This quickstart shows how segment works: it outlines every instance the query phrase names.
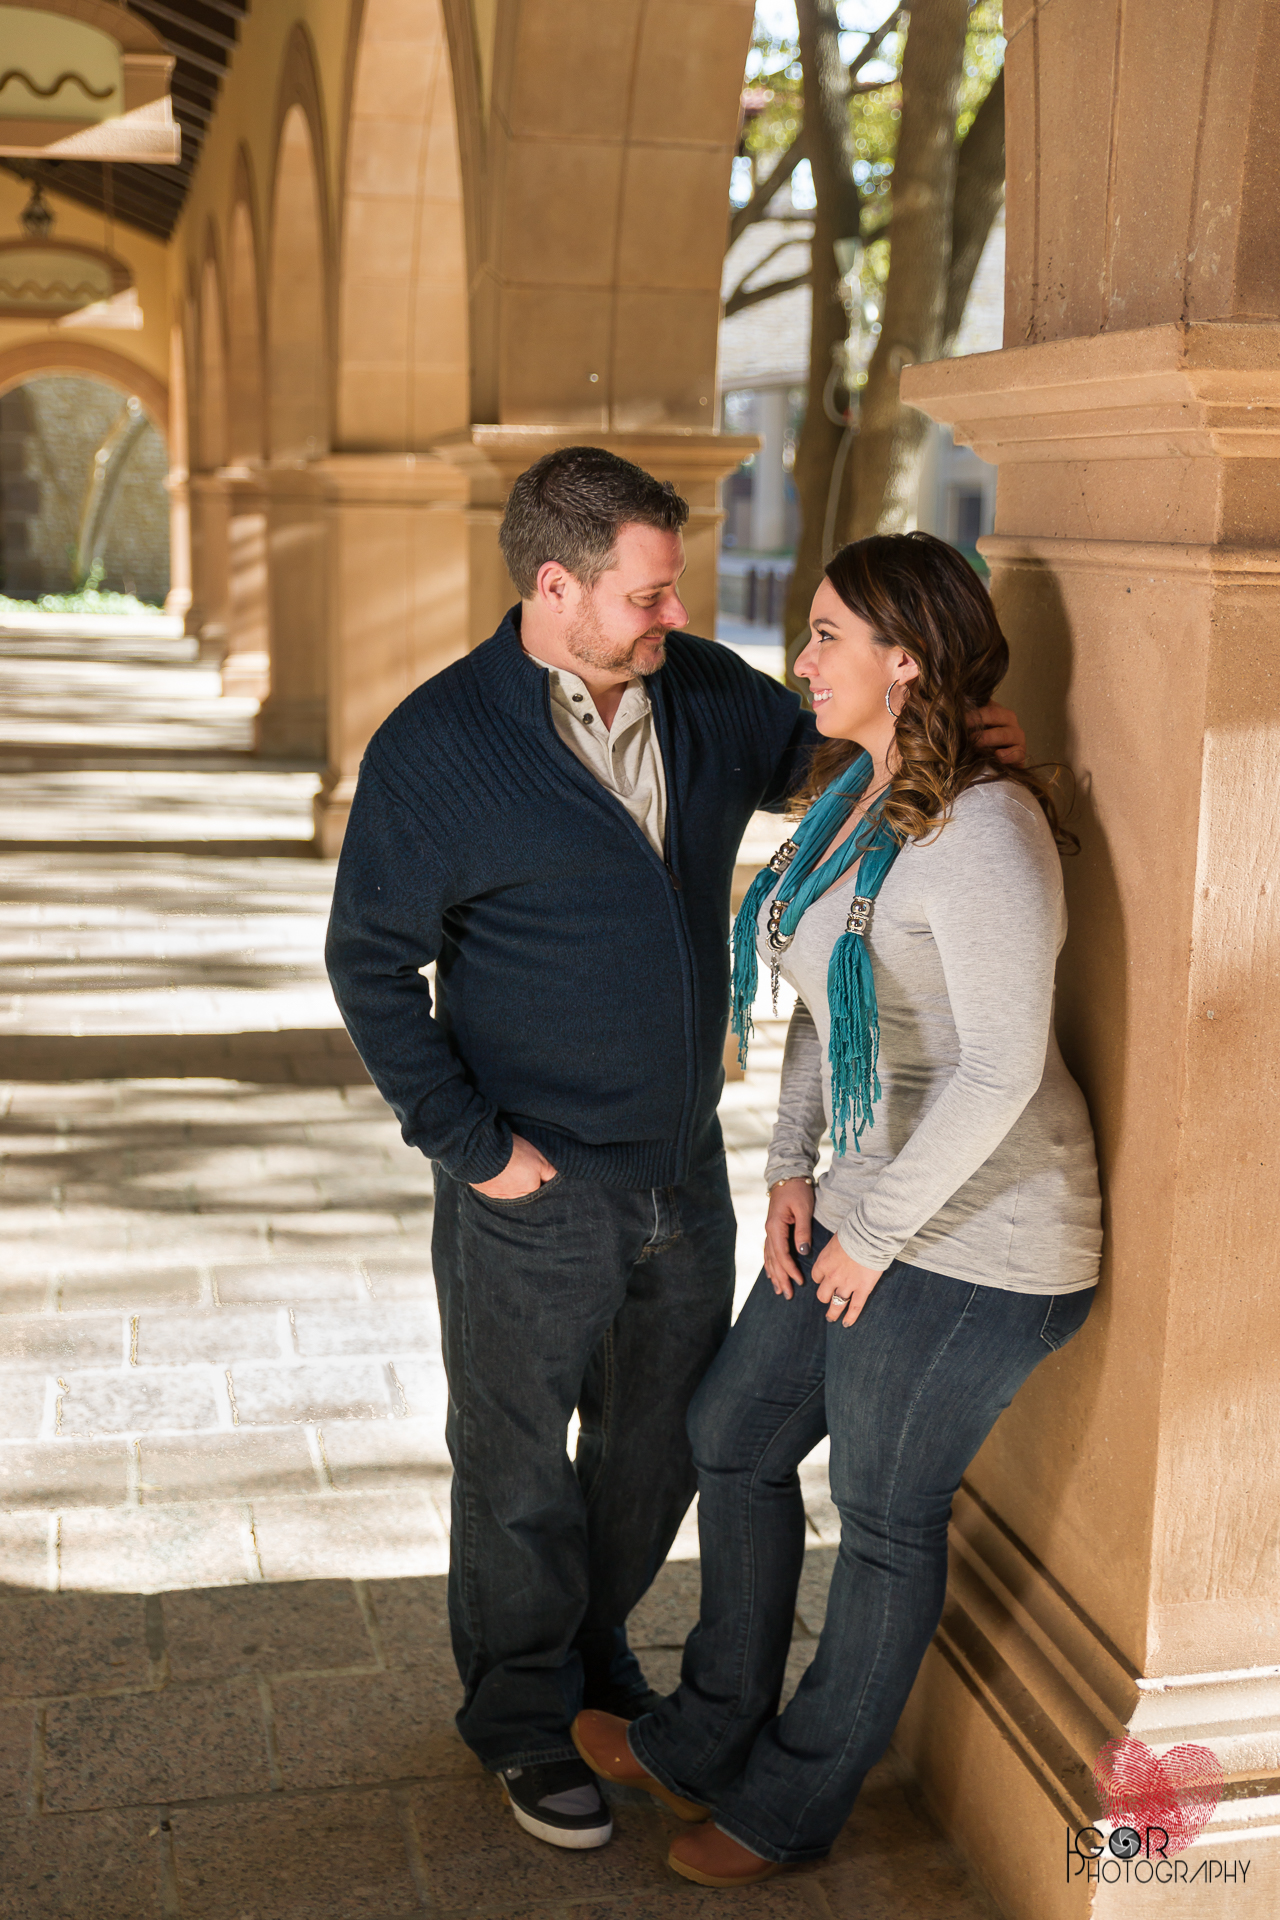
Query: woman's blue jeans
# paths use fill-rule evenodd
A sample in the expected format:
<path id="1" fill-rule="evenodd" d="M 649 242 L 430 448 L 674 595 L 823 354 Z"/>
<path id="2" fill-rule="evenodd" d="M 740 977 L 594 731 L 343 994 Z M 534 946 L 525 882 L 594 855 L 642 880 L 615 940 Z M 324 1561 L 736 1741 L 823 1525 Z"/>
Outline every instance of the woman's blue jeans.
<path id="1" fill-rule="evenodd" d="M 853 1328 L 828 1323 L 810 1276 L 813 1260 L 832 1236 L 814 1222 L 811 1255 L 799 1261 L 808 1282 L 786 1302 L 762 1275 L 690 1407 L 689 1425 L 698 1477 L 702 1580 L 701 1618 L 685 1647 L 680 1686 L 659 1710 L 633 1723 L 630 1738 L 635 1757 L 671 1790 L 714 1807 L 718 1826 L 769 1861 L 798 1862 L 825 1856 L 846 1821 L 866 1773 L 887 1747 L 943 1609 L 950 1507 L 965 1468 L 1036 1363 L 1071 1339 L 1087 1318 L 1095 1290 L 1046 1297 L 971 1284 L 897 1262 L 885 1270 Z M 798 1465 L 829 1431 L 831 1494 L 842 1522 L 825 1624 L 813 1659 L 784 1713 L 778 1714 L 806 1539 Z"/>

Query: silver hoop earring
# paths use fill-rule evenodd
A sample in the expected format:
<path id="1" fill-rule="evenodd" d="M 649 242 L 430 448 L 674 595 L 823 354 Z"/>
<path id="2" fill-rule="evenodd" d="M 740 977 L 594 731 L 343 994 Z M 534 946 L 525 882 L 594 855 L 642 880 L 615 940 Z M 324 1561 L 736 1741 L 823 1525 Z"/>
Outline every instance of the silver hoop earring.
<path id="1" fill-rule="evenodd" d="M 901 716 L 901 707 L 896 714 L 891 703 L 892 692 L 902 683 L 896 681 L 886 690 L 885 699 L 885 704 L 891 718 L 896 721 Z"/>

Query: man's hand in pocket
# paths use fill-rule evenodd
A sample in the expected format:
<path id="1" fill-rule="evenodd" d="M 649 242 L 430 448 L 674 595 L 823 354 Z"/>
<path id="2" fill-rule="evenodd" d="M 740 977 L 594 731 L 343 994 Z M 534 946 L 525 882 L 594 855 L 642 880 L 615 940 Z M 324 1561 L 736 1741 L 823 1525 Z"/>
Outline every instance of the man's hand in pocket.
<path id="1" fill-rule="evenodd" d="M 472 1184 L 475 1191 L 492 1199 L 509 1200 L 524 1197 L 555 1177 L 557 1170 L 532 1144 L 518 1135 L 513 1135 L 512 1153 L 503 1171 L 496 1177 L 486 1182 Z"/>

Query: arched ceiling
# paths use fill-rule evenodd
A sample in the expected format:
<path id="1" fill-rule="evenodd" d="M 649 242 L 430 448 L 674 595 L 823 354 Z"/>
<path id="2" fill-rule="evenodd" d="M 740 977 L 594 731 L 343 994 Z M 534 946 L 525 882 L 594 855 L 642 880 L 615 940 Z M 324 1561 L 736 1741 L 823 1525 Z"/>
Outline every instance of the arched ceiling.
<path id="1" fill-rule="evenodd" d="M 240 22 L 249 10 L 250 0 L 125 0 L 128 7 L 156 31 L 176 58 L 171 87 L 174 117 L 182 128 L 182 159 L 177 165 L 116 164 L 107 170 L 101 162 L 47 161 L 34 164 L 6 162 L 11 170 L 33 173 L 49 188 L 166 240 L 178 219 L 216 103 L 222 78 L 238 39 Z"/>

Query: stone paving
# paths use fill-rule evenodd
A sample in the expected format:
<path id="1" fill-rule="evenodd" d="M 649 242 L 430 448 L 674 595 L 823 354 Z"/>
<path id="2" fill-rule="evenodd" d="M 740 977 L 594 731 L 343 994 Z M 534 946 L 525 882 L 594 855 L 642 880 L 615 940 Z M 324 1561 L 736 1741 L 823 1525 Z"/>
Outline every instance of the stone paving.
<path id="1" fill-rule="evenodd" d="M 405 1147 L 341 1029 L 320 962 L 330 869 L 303 854 L 315 769 L 246 763 L 248 715 L 229 709 L 184 642 L 147 636 L 132 644 L 0 639 L 0 1181 L 6 1232 L 0 1282 L 0 1920 L 374 1920 L 411 1913 L 635 1920 L 685 1913 L 977 1917 L 989 1908 L 918 1812 L 891 1759 L 878 1768 L 830 1862 L 747 1893 L 705 1894 L 677 1883 L 662 1863 L 665 1814 L 622 1794 L 614 1843 L 599 1853 L 566 1856 L 521 1835 L 451 1725 L 458 1694 L 445 1621 L 449 1469 L 442 1439 L 444 1388 L 429 1265 L 430 1169 Z M 723 1115 L 741 1221 L 741 1281 L 755 1279 L 763 1211 L 760 1179 L 781 1031 L 767 1022 L 749 1077 L 728 1087 Z M 631 1627 L 654 1684 L 672 1685 L 698 1593 L 693 1518 Z M 812 1539 L 792 1654 L 793 1680 L 813 1650 L 836 1538 L 822 1459 L 804 1473 Z"/>

